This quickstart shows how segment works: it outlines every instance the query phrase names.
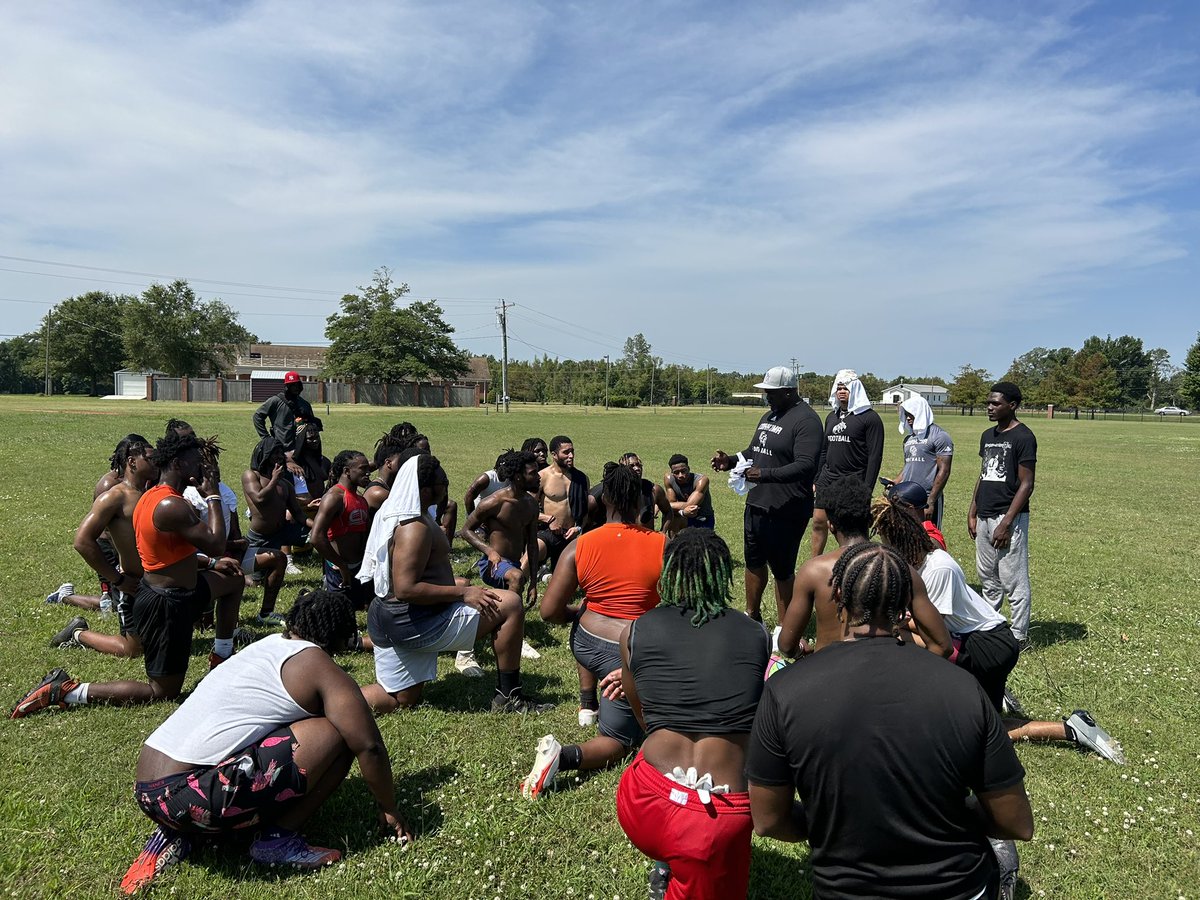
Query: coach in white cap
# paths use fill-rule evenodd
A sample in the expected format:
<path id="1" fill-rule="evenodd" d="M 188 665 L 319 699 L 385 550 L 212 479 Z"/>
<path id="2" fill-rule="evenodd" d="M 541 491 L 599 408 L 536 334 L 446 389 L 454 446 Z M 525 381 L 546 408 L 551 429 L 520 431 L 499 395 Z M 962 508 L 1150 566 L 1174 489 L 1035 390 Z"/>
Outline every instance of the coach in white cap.
<path id="1" fill-rule="evenodd" d="M 822 443 L 822 426 L 818 415 L 797 395 L 795 375 L 788 367 L 780 366 L 770 369 L 755 387 L 765 392 L 769 410 L 759 421 L 752 444 L 739 455 L 752 463 L 743 476 L 755 488 L 746 495 L 744 535 L 745 578 L 747 614 L 761 622 L 760 602 L 766 585 L 768 570 L 775 580 L 778 621 L 782 621 L 785 610 L 791 598 L 799 546 L 813 511 L 812 487 L 820 459 Z M 738 465 L 738 459 L 718 450 L 712 459 L 713 469 L 726 472 Z"/>

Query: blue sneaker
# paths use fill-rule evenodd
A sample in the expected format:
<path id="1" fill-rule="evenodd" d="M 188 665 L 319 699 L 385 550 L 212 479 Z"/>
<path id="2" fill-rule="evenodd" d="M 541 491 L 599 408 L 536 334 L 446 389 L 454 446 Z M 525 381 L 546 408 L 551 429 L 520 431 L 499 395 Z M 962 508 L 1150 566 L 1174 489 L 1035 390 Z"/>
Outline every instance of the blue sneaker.
<path id="1" fill-rule="evenodd" d="M 74 587 L 72 583 L 63 583 L 56 591 L 46 596 L 45 603 L 50 604 L 63 603 L 65 598 L 74 594 Z"/>
<path id="2" fill-rule="evenodd" d="M 311 846 L 297 833 L 280 829 L 269 832 L 270 836 L 262 835 L 250 847 L 250 856 L 256 862 L 266 865 L 283 865 L 306 870 L 315 870 L 334 863 L 342 858 L 339 850 Z"/>

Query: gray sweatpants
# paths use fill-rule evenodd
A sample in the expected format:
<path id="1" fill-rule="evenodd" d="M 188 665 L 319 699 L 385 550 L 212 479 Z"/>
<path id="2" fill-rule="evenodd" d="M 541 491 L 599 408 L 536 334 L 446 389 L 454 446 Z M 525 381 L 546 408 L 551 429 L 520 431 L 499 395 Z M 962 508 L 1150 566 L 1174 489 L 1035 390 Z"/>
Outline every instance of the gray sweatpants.
<path id="1" fill-rule="evenodd" d="M 999 612 L 1004 596 L 1008 595 L 1011 617 L 1011 630 L 1018 641 L 1028 638 L 1030 619 L 1031 589 L 1029 575 L 1028 534 L 1029 513 L 1018 514 L 1013 522 L 1009 546 L 1000 550 L 992 546 L 992 533 L 1004 516 L 977 519 L 976 562 L 984 598 Z"/>

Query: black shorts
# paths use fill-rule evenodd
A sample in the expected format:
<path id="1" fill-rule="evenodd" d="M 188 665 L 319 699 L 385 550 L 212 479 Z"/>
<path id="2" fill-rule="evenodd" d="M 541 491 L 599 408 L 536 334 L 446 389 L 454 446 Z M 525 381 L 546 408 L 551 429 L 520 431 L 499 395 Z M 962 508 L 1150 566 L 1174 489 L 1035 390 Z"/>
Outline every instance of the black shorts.
<path id="1" fill-rule="evenodd" d="M 306 774 L 295 764 L 294 753 L 297 743 L 290 727 L 281 727 L 214 766 L 201 767 L 153 781 L 135 783 L 134 796 L 143 812 L 155 823 L 178 832 L 209 834 L 254 827 L 264 820 L 269 821 L 280 811 L 280 804 L 304 794 L 307 788 Z"/>
<path id="2" fill-rule="evenodd" d="M 1004 624 L 987 631 L 976 631 L 959 636 L 960 646 L 955 663 L 969 672 L 975 677 L 998 712 L 1002 709 L 1003 696 L 1007 678 L 1017 663 L 1020 655 L 1020 647 L 1009 626 Z"/>
<path id="3" fill-rule="evenodd" d="M 786 509 L 769 511 L 750 505 L 745 506 L 744 521 L 744 561 L 747 569 L 758 569 L 768 567 L 773 577 L 778 581 L 794 578 L 800 544 L 812 514 L 811 508 L 807 504 Z"/>
<path id="4" fill-rule="evenodd" d="M 283 546 L 301 546 L 307 542 L 309 531 L 295 522 L 288 521 L 278 530 L 268 535 L 262 534 L 251 528 L 247 529 L 245 536 L 248 542 L 248 546 L 259 552 L 264 552 L 268 550 L 281 550 Z"/>
<path id="5" fill-rule="evenodd" d="M 102 535 L 96 541 L 104 559 L 108 564 L 119 572 L 121 572 L 119 556 L 111 541 L 108 537 Z M 110 583 L 102 578 L 100 580 L 102 589 L 110 589 Z"/>
<path id="6" fill-rule="evenodd" d="M 158 677 L 186 674 L 191 653 L 192 634 L 195 622 L 212 607 L 212 598 L 207 580 L 198 572 L 196 588 L 192 589 L 153 587 L 143 580 L 134 598 L 128 631 L 138 637 L 142 645 L 147 676 Z"/>
<path id="7" fill-rule="evenodd" d="M 569 543 L 560 532 L 556 532 L 549 529 L 544 529 L 537 533 L 537 538 L 546 544 L 548 556 L 546 561 L 552 570 L 556 566 L 558 558 Z"/>
<path id="8" fill-rule="evenodd" d="M 357 574 L 361 564 L 351 568 L 351 584 L 347 586 L 343 585 L 339 570 L 327 560 L 324 563 L 324 577 L 323 581 L 325 590 L 332 592 L 343 592 L 348 596 L 356 610 L 366 610 L 374 598 L 374 581 L 358 581 Z"/>

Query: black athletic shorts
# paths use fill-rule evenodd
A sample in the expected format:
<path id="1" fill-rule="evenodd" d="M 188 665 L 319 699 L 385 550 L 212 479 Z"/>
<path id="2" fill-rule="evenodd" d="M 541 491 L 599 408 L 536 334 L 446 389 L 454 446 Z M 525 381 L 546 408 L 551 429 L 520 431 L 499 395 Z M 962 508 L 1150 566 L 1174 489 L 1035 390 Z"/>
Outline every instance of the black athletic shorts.
<path id="1" fill-rule="evenodd" d="M 278 530 L 268 535 L 263 535 L 249 527 L 245 534 L 249 547 L 253 548 L 258 552 L 264 552 L 268 550 L 281 550 L 283 546 L 302 546 L 307 542 L 310 532 L 305 528 L 294 522 L 288 521 Z"/>
<path id="2" fill-rule="evenodd" d="M 960 643 L 956 664 L 968 671 L 975 677 L 998 712 L 1002 710 L 1003 697 L 1007 677 L 1018 662 L 1020 651 L 1019 644 L 1006 623 L 989 630 L 972 632 L 958 636 Z"/>
<path id="3" fill-rule="evenodd" d="M 110 539 L 102 534 L 96 541 L 104 559 L 107 563 L 119 572 L 121 572 L 119 556 Z M 107 588 L 110 584 L 102 578 L 100 578 L 102 588 Z"/>
<path id="4" fill-rule="evenodd" d="M 152 587 L 144 579 L 134 599 L 128 631 L 138 636 L 143 648 L 146 672 L 151 678 L 186 674 L 189 663 L 193 630 L 196 621 L 212 607 L 212 601 L 208 581 L 198 572 L 196 588 L 192 589 Z"/>
<path id="5" fill-rule="evenodd" d="M 748 504 L 745 508 L 744 519 L 744 565 L 749 569 L 768 567 L 773 577 L 778 581 L 794 577 L 800 544 L 812 515 L 812 509 L 806 504 L 769 511 Z"/>
<path id="6" fill-rule="evenodd" d="M 558 559 L 569 543 L 560 532 L 556 532 L 545 528 L 537 533 L 537 538 L 545 543 L 548 553 L 546 562 L 552 571 L 557 563 Z"/>
<path id="7" fill-rule="evenodd" d="M 333 592 L 343 592 L 348 596 L 356 610 L 366 610 L 374 598 L 374 581 L 365 582 L 358 580 L 357 575 L 361 564 L 351 567 L 351 585 L 343 585 L 339 570 L 326 559 L 323 568 L 323 582 L 325 590 Z"/>

